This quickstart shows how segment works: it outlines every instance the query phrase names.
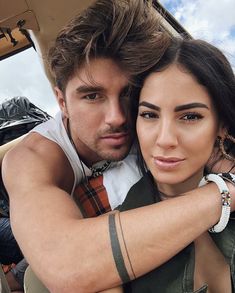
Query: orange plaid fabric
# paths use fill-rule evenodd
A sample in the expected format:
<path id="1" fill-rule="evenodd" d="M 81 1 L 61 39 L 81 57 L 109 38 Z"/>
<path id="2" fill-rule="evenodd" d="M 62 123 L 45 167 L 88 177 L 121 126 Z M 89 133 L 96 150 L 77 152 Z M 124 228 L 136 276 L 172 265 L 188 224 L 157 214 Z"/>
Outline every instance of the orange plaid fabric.
<path id="1" fill-rule="evenodd" d="M 90 178 L 89 177 L 88 182 L 84 182 L 78 185 L 74 192 L 74 199 L 78 205 L 82 207 L 86 217 L 94 217 L 106 213 L 111 210 L 106 190 L 103 184 L 103 175 L 94 178 Z"/>

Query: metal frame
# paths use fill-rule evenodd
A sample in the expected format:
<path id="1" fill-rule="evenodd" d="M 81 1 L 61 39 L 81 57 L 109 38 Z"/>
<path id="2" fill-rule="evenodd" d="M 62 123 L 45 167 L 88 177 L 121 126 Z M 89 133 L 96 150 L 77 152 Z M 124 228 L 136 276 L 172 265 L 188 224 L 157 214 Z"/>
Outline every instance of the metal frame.
<path id="1" fill-rule="evenodd" d="M 153 0 L 152 2 L 155 8 L 160 14 L 165 19 L 169 26 L 169 29 L 171 32 L 172 28 L 182 37 L 188 39 L 192 39 L 192 37 L 186 29 L 174 18 L 172 14 L 161 5 L 158 0 Z M 171 26 L 171 30 L 170 28 Z"/>

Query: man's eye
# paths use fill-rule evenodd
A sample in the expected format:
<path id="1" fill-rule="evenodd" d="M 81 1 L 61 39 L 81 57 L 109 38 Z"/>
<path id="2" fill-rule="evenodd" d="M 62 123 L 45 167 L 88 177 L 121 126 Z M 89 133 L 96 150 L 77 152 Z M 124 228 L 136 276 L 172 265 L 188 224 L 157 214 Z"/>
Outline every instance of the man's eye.
<path id="1" fill-rule="evenodd" d="M 181 119 L 187 121 L 194 121 L 202 119 L 204 117 L 200 114 L 196 113 L 188 113 L 184 115 L 183 115 Z"/>
<path id="2" fill-rule="evenodd" d="M 140 116 L 146 119 L 153 119 L 158 117 L 159 116 L 155 113 L 147 111 L 143 111 L 145 112 L 140 112 L 139 115 Z"/>
<path id="3" fill-rule="evenodd" d="M 97 99 L 98 96 L 97 93 L 93 93 L 91 94 L 87 94 L 85 97 L 84 95 L 84 99 L 90 100 L 94 100 Z"/>

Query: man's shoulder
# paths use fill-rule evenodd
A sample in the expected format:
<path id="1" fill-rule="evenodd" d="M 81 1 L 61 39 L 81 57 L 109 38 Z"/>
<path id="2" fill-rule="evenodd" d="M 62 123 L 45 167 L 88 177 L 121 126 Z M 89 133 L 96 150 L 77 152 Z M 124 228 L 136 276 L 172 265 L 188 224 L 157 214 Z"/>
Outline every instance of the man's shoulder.
<path id="1" fill-rule="evenodd" d="M 50 182 L 54 184 L 63 186 L 66 185 L 66 190 L 73 187 L 71 187 L 74 179 L 73 171 L 69 162 L 61 147 L 54 142 L 36 133 L 29 133 L 21 142 L 6 154 L 3 160 L 3 170 L 8 177 L 14 178 L 17 176 L 19 180 L 36 180 L 39 184 L 43 182 Z"/>
<path id="2" fill-rule="evenodd" d="M 36 152 L 40 151 L 44 152 L 45 151 L 47 152 L 51 150 L 49 149 L 58 150 L 62 150 L 60 146 L 55 142 L 49 139 L 43 135 L 37 132 L 29 132 L 26 137 L 21 141 L 17 147 L 18 147 L 18 150 L 23 150 L 23 149 L 27 150 L 36 151 Z"/>
<path id="3" fill-rule="evenodd" d="M 28 160 L 38 161 L 39 160 L 44 160 L 45 163 L 49 161 L 57 161 L 58 163 L 63 162 L 66 157 L 61 147 L 53 141 L 35 132 L 27 134 L 23 139 L 6 154 L 8 160 L 13 160 L 20 161 L 23 163 L 27 163 Z"/>

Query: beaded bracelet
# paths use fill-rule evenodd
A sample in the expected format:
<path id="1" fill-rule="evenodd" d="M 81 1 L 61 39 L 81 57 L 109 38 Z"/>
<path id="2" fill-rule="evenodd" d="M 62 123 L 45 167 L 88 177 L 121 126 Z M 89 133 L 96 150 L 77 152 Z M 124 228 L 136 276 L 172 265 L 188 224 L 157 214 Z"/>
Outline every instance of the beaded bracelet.
<path id="1" fill-rule="evenodd" d="M 222 178 L 218 175 L 214 174 L 207 174 L 209 175 L 204 176 L 201 181 L 200 180 L 199 186 L 203 186 L 211 181 L 215 183 L 219 189 L 222 199 L 222 210 L 220 219 L 218 223 L 209 229 L 209 232 L 216 233 L 218 233 L 224 230 L 228 223 L 230 215 L 230 208 L 231 196 L 228 188 L 226 184 Z"/>
<path id="2" fill-rule="evenodd" d="M 219 173 L 218 175 L 223 179 L 226 181 L 230 182 L 231 183 L 235 186 L 235 175 L 231 173 Z"/>

